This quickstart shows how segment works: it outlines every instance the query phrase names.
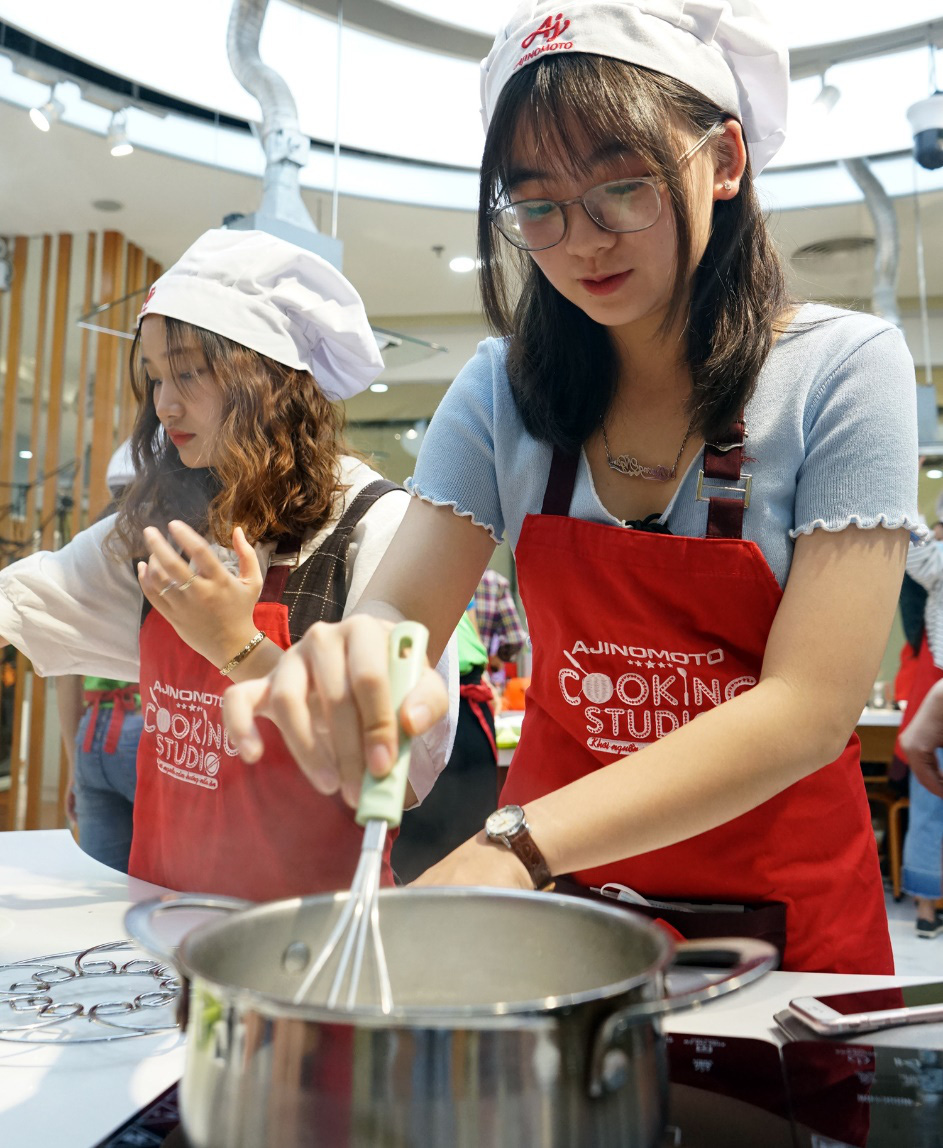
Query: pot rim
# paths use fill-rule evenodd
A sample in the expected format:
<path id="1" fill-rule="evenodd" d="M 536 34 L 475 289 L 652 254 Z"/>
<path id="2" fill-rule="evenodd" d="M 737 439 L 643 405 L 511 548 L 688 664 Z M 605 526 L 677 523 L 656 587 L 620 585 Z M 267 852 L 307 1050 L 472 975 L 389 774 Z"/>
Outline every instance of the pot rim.
<path id="1" fill-rule="evenodd" d="M 212 986 L 242 1008 L 248 1007 L 270 1016 L 334 1023 L 368 1023 L 374 1027 L 454 1027 L 457 1018 L 476 1027 L 518 1027 L 523 1017 L 538 1022 L 589 1003 L 611 1000 L 655 981 L 671 962 L 676 948 L 669 934 L 647 918 L 628 909 L 555 893 L 473 886 L 455 888 L 429 887 L 381 890 L 381 897 L 440 898 L 446 891 L 450 898 L 482 897 L 555 903 L 563 912 L 578 910 L 603 914 L 627 930 L 644 933 L 657 943 L 660 951 L 648 966 L 624 979 L 580 992 L 489 1004 L 396 1006 L 386 1014 L 378 1006 L 331 1007 L 315 1004 L 296 1004 L 272 993 L 222 981 L 196 968 L 188 957 L 188 950 L 214 933 L 224 931 L 235 918 L 253 918 L 284 911 L 284 907 L 339 900 L 349 896 L 346 891 L 260 903 L 250 903 L 230 916 L 196 926 L 181 939 L 173 959 L 183 975 L 203 986 Z"/>

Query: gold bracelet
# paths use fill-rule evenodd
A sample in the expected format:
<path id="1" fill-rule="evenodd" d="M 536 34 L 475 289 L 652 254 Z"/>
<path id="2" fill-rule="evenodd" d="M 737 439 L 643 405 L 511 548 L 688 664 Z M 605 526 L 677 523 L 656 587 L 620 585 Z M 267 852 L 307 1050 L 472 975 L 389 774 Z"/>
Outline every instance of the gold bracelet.
<path id="1" fill-rule="evenodd" d="M 253 638 L 223 667 L 219 671 L 222 676 L 229 676 L 232 670 L 238 666 L 267 636 L 263 631 L 259 630 Z"/>

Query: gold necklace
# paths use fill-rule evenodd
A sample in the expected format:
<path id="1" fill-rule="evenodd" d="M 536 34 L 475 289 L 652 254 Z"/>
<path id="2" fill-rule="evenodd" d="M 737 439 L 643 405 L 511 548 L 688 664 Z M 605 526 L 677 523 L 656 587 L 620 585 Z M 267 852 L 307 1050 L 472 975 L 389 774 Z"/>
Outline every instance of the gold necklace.
<path id="1" fill-rule="evenodd" d="M 642 465 L 636 457 L 623 454 L 613 458 L 610 449 L 604 419 L 601 423 L 607 462 L 611 469 L 630 477 L 639 477 L 650 481 L 665 482 L 674 478 L 677 473 L 677 468 L 687 442 L 691 434 L 694 421 L 692 417 L 685 432 L 676 458 L 670 468 L 661 465 L 655 466 Z"/>

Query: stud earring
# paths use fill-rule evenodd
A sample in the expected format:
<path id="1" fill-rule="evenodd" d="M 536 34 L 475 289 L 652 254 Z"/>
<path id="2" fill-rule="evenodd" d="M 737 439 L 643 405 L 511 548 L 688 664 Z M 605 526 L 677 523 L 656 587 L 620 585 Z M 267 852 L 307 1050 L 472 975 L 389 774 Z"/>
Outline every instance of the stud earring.
<path id="1" fill-rule="evenodd" d="M 724 190 L 728 192 L 732 190 L 732 184 L 730 180 L 725 180 L 722 185 Z"/>

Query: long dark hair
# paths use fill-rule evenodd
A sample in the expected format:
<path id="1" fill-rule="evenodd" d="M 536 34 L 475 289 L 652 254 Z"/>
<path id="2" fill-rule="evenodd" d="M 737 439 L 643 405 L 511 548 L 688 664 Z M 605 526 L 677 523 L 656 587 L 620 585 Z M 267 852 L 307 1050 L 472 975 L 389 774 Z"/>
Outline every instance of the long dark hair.
<path id="1" fill-rule="evenodd" d="M 490 222 L 489 210 L 505 200 L 515 138 L 526 129 L 549 167 L 582 176 L 590 174 L 588 156 L 617 142 L 640 157 L 667 188 L 677 235 L 677 262 L 664 331 L 684 316 L 685 357 L 694 381 L 690 407 L 694 428 L 708 441 L 725 430 L 746 404 L 775 337 L 777 323 L 790 303 L 780 260 L 765 225 L 748 163 L 736 197 L 715 202 L 710 238 L 700 263 L 695 268 L 688 191 L 679 157 L 688 143 L 678 134 L 681 128 L 698 138 L 728 115 L 685 83 L 645 68 L 591 54 L 560 54 L 521 69 L 503 89 L 489 127 L 482 160 L 478 224 L 481 294 L 485 314 L 495 334 L 510 337 L 507 364 L 511 388 L 525 427 L 536 438 L 575 452 L 599 425 L 615 394 L 618 365 L 609 332 L 558 293 L 528 256 L 500 238 Z M 579 131 L 580 148 L 568 147 L 571 127 Z"/>
<path id="2" fill-rule="evenodd" d="M 231 545 L 233 527 L 240 525 L 252 542 L 302 537 L 328 522 L 339 486 L 338 460 L 347 450 L 342 437 L 343 418 L 340 408 L 327 399 L 310 373 L 291 368 L 215 333 L 173 318 L 164 318 L 170 362 L 173 371 L 188 347 L 198 346 L 222 395 L 222 411 L 212 469 L 190 469 L 182 464 L 176 449 L 162 432 L 153 401 L 154 386 L 140 363 L 139 333 L 131 349 L 131 383 L 139 405 L 130 445 L 136 476 L 123 498 L 109 546 L 117 554 L 131 558 L 148 553 L 141 533 L 148 524 L 165 530 L 170 518 L 180 518 L 226 547 Z M 187 390 L 183 380 L 176 379 L 178 388 Z"/>

